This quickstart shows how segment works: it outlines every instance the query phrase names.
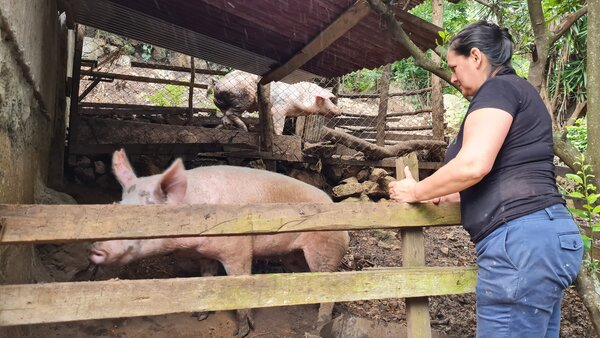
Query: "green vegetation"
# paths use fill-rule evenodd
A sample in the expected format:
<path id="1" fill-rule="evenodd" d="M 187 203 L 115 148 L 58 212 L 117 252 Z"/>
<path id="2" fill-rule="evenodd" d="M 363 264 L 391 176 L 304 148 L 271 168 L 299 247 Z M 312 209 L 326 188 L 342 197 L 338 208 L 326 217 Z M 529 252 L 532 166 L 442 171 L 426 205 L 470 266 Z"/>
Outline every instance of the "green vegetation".
<path id="1" fill-rule="evenodd" d="M 594 175 L 590 174 L 591 170 L 591 165 L 585 163 L 585 156 L 581 155 L 578 162 L 574 163 L 582 168 L 575 174 L 566 174 L 567 178 L 575 182 L 575 191 L 568 194 L 571 197 L 581 199 L 585 202 L 581 209 L 574 207 L 569 209 L 573 214 L 584 220 L 589 228 L 588 234 L 582 228 L 582 234 L 585 250 L 589 252 L 590 261 L 588 267 L 589 271 L 595 271 L 600 269 L 600 261 L 595 260 L 593 253 L 594 248 L 593 241 L 594 233 L 600 232 L 600 222 L 597 221 L 600 213 L 600 205 L 597 204 L 600 194 L 596 193 L 597 187 L 591 183 Z"/>
<path id="2" fill-rule="evenodd" d="M 184 86 L 166 84 L 166 85 L 159 89 L 155 90 L 153 94 L 147 95 L 145 96 L 156 105 L 166 107 L 176 107 L 181 106 L 185 103 L 188 98 L 188 88 Z"/>
<path id="3" fill-rule="evenodd" d="M 581 153 L 585 153 L 587 149 L 587 122 L 586 118 L 577 119 L 573 126 L 566 126 L 567 132 L 567 138 Z"/>

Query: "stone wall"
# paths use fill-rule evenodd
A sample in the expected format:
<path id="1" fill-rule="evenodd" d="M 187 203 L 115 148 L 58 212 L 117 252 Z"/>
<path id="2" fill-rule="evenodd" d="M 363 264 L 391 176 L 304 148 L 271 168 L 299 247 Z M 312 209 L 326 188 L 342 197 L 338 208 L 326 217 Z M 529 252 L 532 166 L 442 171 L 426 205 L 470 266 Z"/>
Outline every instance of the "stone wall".
<path id="1" fill-rule="evenodd" d="M 51 143 L 56 131 L 64 128 L 59 121 L 64 118 L 64 98 L 56 93 L 64 92 L 66 68 L 66 30 L 60 21 L 55 0 L 0 0 L 0 96 L 0 203 L 32 203 L 35 178 L 39 174 L 43 181 L 47 180 L 48 164 L 51 157 L 56 155 L 57 149 L 51 154 Z M 36 270 L 39 264 L 32 245 L 16 245 L 14 246 L 0 246 L 0 284 L 31 283 L 36 281 Z M 7 337 L 28 336 L 30 332 L 28 327 L 0 327 L 0 336 Z"/>

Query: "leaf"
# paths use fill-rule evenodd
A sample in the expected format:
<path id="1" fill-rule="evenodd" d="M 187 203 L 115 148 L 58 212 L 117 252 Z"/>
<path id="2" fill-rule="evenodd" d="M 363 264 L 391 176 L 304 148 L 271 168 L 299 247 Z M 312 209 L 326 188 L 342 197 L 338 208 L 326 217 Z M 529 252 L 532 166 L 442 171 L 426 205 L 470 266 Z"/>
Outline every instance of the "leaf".
<path id="1" fill-rule="evenodd" d="M 595 207 L 592 212 L 596 214 L 600 213 L 600 205 L 599 205 Z"/>
<path id="2" fill-rule="evenodd" d="M 577 216 L 581 218 L 587 219 L 588 217 L 588 213 L 586 211 L 574 208 L 570 208 L 571 212 Z"/>
<path id="3" fill-rule="evenodd" d="M 590 194 L 589 196 L 588 194 L 586 201 L 587 199 L 588 204 L 592 205 L 595 204 L 596 201 L 600 195 L 600 194 Z"/>
<path id="4" fill-rule="evenodd" d="M 570 192 L 568 196 L 575 198 L 585 198 L 585 196 L 580 192 Z"/>
<path id="5" fill-rule="evenodd" d="M 577 175 L 568 173 L 567 172 L 566 177 L 569 179 L 573 181 L 574 181 L 579 184 L 583 184 L 583 181 L 581 177 Z"/>
<path id="6" fill-rule="evenodd" d="M 585 249 L 589 250 L 591 247 L 591 241 L 590 237 L 587 236 L 582 234 L 582 238 Z"/>

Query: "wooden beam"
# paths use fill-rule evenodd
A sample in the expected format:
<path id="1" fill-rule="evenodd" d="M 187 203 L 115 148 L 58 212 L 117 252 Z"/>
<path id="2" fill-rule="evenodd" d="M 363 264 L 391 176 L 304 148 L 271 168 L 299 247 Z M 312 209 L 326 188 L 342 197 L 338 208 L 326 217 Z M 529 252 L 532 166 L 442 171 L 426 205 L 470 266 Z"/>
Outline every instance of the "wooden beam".
<path id="1" fill-rule="evenodd" d="M 426 93 L 432 90 L 432 89 L 433 88 L 430 87 L 421 89 L 414 90 L 401 92 L 391 93 L 388 94 L 389 97 L 404 96 L 411 96 Z M 374 98 L 379 98 L 380 94 L 338 94 L 337 97 L 348 98 L 371 98 L 376 99 Z"/>
<path id="2" fill-rule="evenodd" d="M 319 303 L 323 302 L 346 301 L 471 293 L 475 291 L 476 267 L 440 267 L 436 268 L 404 269 L 405 268 L 354 272 L 271 274 L 244 276 L 205 277 L 141 280 L 116 280 L 93 282 L 57 283 L 0 286 L 0 326 L 35 324 L 95 319 L 158 315 L 162 314 L 201 311 L 212 311 Z"/>
<path id="3" fill-rule="evenodd" d="M 383 67 L 382 74 L 380 82 L 380 93 L 378 110 L 378 114 L 376 120 L 376 144 L 380 146 L 385 146 L 385 137 L 386 117 L 388 110 L 389 88 L 390 77 L 391 69 L 391 64 L 388 64 Z"/>
<path id="4" fill-rule="evenodd" d="M 411 297 L 406 299 L 407 328 L 408 336 L 416 338 L 431 338 L 431 329 L 428 302 L 428 297 Z M 400 235 L 402 243 L 402 265 L 405 267 L 421 267 L 425 265 L 425 242 L 423 232 L 423 228 L 419 227 L 400 229 Z M 406 156 L 396 160 L 396 175 L 398 180 L 406 178 L 404 170 L 408 167 L 414 179 L 419 181 L 417 154 L 414 152 Z"/>
<path id="5" fill-rule="evenodd" d="M 155 69 L 168 70 L 180 72 L 191 72 L 191 67 L 186 67 L 166 65 L 153 63 L 142 62 L 132 61 L 131 64 L 132 67 L 140 68 Z M 197 74 L 214 75 L 226 75 L 229 71 L 222 71 L 206 69 L 196 69 L 193 71 Z"/>
<path id="6" fill-rule="evenodd" d="M 90 76 L 95 78 L 99 77 L 102 78 L 122 80 L 133 81 L 138 82 L 153 83 L 166 84 L 177 85 L 186 87 L 190 86 L 190 83 L 185 81 L 171 80 L 159 78 L 147 77 L 130 75 L 113 73 L 92 71 L 93 70 L 81 70 L 81 76 Z M 194 88 L 199 88 L 204 89 L 208 88 L 208 84 L 200 84 L 196 83 L 193 84 Z"/>
<path id="7" fill-rule="evenodd" d="M 460 224 L 460 212 L 457 205 L 446 205 L 383 203 L 333 203 L 329 204 L 299 203 L 276 203 L 278 204 L 228 205 L 122 205 L 118 204 L 104 205 L 16 205 L 10 204 L 0 205 L 0 223 L 3 227 L 3 234 L 0 240 L 0 244 L 54 242 L 85 240 L 101 240 L 123 238 L 180 237 L 193 236 L 241 234 L 257 234 L 317 230 L 349 230 L 425 226 L 456 225 Z"/>
<path id="8" fill-rule="evenodd" d="M 358 0 L 349 8 L 314 38 L 305 46 L 285 63 L 277 68 L 263 75 L 260 84 L 265 84 L 274 81 L 279 81 L 299 68 L 329 46 L 336 40 L 352 28 L 371 12 L 371 10 L 366 0 Z"/>

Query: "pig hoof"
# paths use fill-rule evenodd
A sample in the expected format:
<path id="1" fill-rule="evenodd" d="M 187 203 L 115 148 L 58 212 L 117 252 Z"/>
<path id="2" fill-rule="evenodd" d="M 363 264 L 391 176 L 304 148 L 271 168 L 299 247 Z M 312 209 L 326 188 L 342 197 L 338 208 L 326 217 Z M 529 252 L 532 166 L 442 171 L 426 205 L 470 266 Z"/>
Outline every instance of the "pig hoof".
<path id="1" fill-rule="evenodd" d="M 235 335 L 239 338 L 243 338 L 244 337 L 250 333 L 251 327 L 253 327 L 254 322 L 249 317 L 245 319 L 238 323 L 238 329 Z"/>
<path id="2" fill-rule="evenodd" d="M 192 317 L 196 317 L 198 321 L 201 321 L 207 319 L 209 315 L 209 312 L 194 312 L 193 314 L 192 312 Z"/>
<path id="3" fill-rule="evenodd" d="M 239 338 L 242 338 L 249 334 L 250 330 L 250 327 L 248 323 L 244 324 L 246 325 L 240 325 L 240 327 L 238 327 L 238 329 L 235 335 Z"/>

